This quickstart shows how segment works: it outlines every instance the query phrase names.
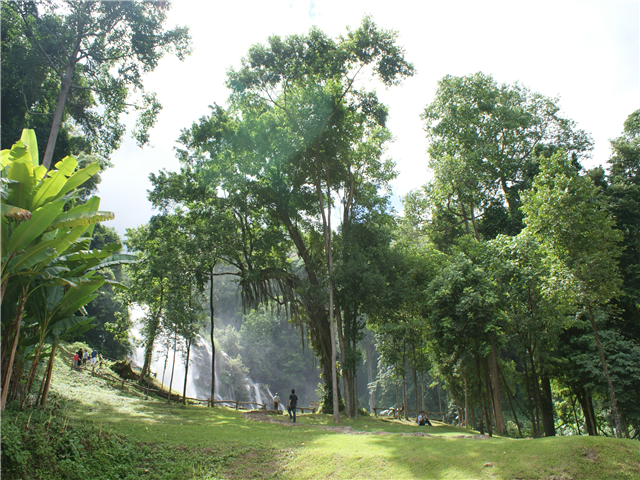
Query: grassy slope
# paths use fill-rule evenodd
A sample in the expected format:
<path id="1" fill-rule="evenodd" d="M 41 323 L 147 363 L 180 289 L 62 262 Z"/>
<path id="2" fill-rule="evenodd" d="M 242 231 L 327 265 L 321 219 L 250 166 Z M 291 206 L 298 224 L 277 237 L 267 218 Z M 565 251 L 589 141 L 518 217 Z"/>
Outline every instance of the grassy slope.
<path id="1" fill-rule="evenodd" d="M 640 479 L 640 442 L 597 437 L 561 437 L 530 440 L 499 438 L 484 440 L 450 438 L 454 435 L 476 433 L 435 423 L 433 428 L 366 417 L 355 422 L 345 419 L 341 426 L 351 426 L 354 431 L 391 432 L 384 435 L 350 435 L 325 430 L 322 426 L 333 426 L 328 415 L 300 415 L 297 427 L 244 420 L 239 412 L 227 408 L 182 407 L 151 399 L 145 400 L 139 393 L 112 387 L 104 380 L 90 376 L 89 372 L 76 372 L 59 362 L 55 371 L 53 387 L 60 406 L 65 405 L 65 414 L 78 422 L 92 423 L 98 428 L 109 428 L 137 439 L 147 458 L 130 477 L 135 478 L 147 471 L 143 478 L 240 478 L 263 477 L 303 479 L 324 478 L 538 479 L 542 478 L 585 479 Z M 438 437 L 413 436 L 418 432 L 427 433 Z"/>

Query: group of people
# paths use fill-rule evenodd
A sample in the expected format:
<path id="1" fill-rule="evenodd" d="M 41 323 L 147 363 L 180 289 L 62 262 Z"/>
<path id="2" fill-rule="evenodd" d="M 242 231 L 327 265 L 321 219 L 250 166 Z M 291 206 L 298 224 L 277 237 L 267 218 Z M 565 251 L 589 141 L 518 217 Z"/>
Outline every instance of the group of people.
<path id="1" fill-rule="evenodd" d="M 295 424 L 296 420 L 296 410 L 298 398 L 295 393 L 295 389 L 292 389 L 289 397 L 289 401 L 287 406 L 287 410 L 289 414 L 290 418 Z M 279 408 L 280 399 L 277 391 L 273 398 L 274 406 L 274 410 L 278 410 Z"/>
<path id="2" fill-rule="evenodd" d="M 80 349 L 74 354 L 73 360 L 75 366 L 79 367 L 88 364 L 96 364 L 98 360 L 99 355 L 95 347 L 90 353 L 88 350 Z"/>

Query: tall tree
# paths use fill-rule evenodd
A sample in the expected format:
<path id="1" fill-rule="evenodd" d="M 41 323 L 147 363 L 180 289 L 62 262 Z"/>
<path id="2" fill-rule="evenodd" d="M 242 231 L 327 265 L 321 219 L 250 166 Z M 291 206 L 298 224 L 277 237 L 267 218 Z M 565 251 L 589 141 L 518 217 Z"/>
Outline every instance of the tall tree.
<path id="1" fill-rule="evenodd" d="M 618 269 L 618 259 L 621 253 L 620 242 L 623 237 L 622 233 L 614 228 L 615 223 L 607 211 L 607 202 L 600 188 L 595 185 L 590 177 L 579 175 L 564 151 L 540 160 L 541 169 L 533 184 L 533 190 L 525 194 L 523 206 L 527 228 L 571 273 L 576 283 L 576 298 L 585 309 L 591 324 L 605 377 L 608 385 L 611 408 L 615 420 L 617 437 L 621 437 L 622 431 L 613 384 L 610 377 L 606 358 L 600 339 L 593 309 L 607 304 L 620 293 L 621 280 Z"/>
<path id="2" fill-rule="evenodd" d="M 499 84 L 489 75 L 479 73 L 461 77 L 447 75 L 439 82 L 435 100 L 426 107 L 422 115 L 429 140 L 430 167 L 434 169 L 434 179 L 430 193 L 445 212 L 451 214 L 477 236 L 483 229 L 478 223 L 480 217 L 484 219 L 484 230 L 491 238 L 499 233 L 516 234 L 522 227 L 522 216 L 519 210 L 521 192 L 529 188 L 537 170 L 537 157 L 541 154 L 549 155 L 560 148 L 567 150 L 572 159 L 577 162 L 591 149 L 591 140 L 586 133 L 576 128 L 574 122 L 561 116 L 558 100 L 533 92 L 521 84 Z"/>
<path id="3" fill-rule="evenodd" d="M 153 70 L 165 53 L 174 53 L 182 60 L 190 51 L 190 39 L 186 27 L 164 30 L 169 2 L 87 2 L 76 0 L 65 0 L 57 2 L 34 2 L 18 1 L 2 3 L 3 37 L 5 29 L 5 12 L 12 21 L 19 21 L 19 32 L 12 24 L 10 38 L 17 50 L 27 50 L 29 56 L 36 60 L 36 71 L 44 80 L 38 89 L 28 79 L 31 72 L 27 70 L 17 71 L 12 67 L 11 81 L 25 79 L 29 89 L 15 93 L 23 96 L 24 122 L 33 114 L 51 116 L 49 138 L 43 152 L 42 163 L 48 170 L 51 166 L 56 143 L 65 118 L 70 118 L 84 134 L 97 153 L 107 155 L 118 147 L 125 127 L 118 119 L 131 108 L 132 89 L 139 93 L 141 100 L 132 106 L 140 113 L 133 135 L 141 145 L 149 139 L 148 130 L 154 123 L 161 106 L 155 95 L 144 91 L 143 74 Z M 3 102 L 3 118 L 5 117 L 5 106 Z M 5 81 L 4 75 L 2 85 L 4 91 Z M 6 62 L 3 55 L 3 70 Z M 12 102 L 7 107 L 16 106 Z"/>
<path id="4" fill-rule="evenodd" d="M 352 183 L 360 188 L 378 187 L 388 182 L 391 164 L 381 161 L 382 146 L 389 135 L 385 128 L 386 110 L 378 101 L 374 93 L 356 89 L 356 83 L 368 69 L 385 85 L 392 85 L 413 72 L 413 67 L 404 60 L 402 49 L 395 44 L 396 34 L 378 29 L 370 18 L 365 18 L 359 28 L 334 41 L 315 28 L 306 35 L 269 38 L 269 45 L 257 45 L 251 48 L 240 69 L 230 72 L 228 84 L 232 90 L 230 115 L 237 125 L 234 135 L 221 138 L 214 133 L 219 111 L 195 125 L 183 137 L 185 145 L 200 164 L 210 162 L 242 174 L 238 176 L 268 217 L 267 223 L 284 231 L 295 248 L 303 270 L 295 273 L 296 300 L 305 310 L 303 319 L 311 334 L 313 344 L 322 360 L 326 389 L 332 392 L 334 420 L 339 421 L 337 382 L 335 367 L 335 336 L 334 325 L 331 209 L 338 192 L 346 199 L 354 198 Z M 355 171 L 363 171 L 361 184 L 352 180 Z M 313 218 L 320 219 L 319 232 L 315 223 Z M 232 189 L 233 196 L 242 190 Z"/>

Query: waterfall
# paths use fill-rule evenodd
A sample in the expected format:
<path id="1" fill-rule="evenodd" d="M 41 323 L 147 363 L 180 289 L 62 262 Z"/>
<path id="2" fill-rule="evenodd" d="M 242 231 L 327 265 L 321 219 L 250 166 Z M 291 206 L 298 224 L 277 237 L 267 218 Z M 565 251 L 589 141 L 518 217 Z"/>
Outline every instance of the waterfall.
<path id="1" fill-rule="evenodd" d="M 206 400 L 211 396 L 211 360 L 212 348 L 209 340 L 198 334 L 191 348 L 186 394 L 188 397 Z M 236 397 L 232 385 L 226 386 L 221 379 L 228 371 L 229 355 L 220 349 L 216 354 L 214 400 L 219 401 L 227 400 L 235 403 Z M 130 308 L 130 315 L 134 325 L 131 334 L 132 342 L 136 347 L 131 356 L 132 363 L 140 367 L 144 362 L 144 349 L 141 340 L 142 319 L 146 313 L 144 309 L 136 305 Z M 252 403 L 254 408 L 258 408 L 258 404 L 266 403 L 268 409 L 273 407 L 273 397 L 270 390 L 265 386 L 253 381 L 250 377 L 245 376 L 238 381 L 243 385 L 247 393 L 247 400 Z M 184 382 L 185 360 L 180 349 L 180 341 L 178 345 L 173 383 L 173 389 L 182 393 Z M 161 382 L 165 357 L 159 350 L 160 341 L 156 341 L 150 370 Z M 173 348 L 171 343 L 170 357 L 167 367 L 167 379 L 171 375 Z"/>

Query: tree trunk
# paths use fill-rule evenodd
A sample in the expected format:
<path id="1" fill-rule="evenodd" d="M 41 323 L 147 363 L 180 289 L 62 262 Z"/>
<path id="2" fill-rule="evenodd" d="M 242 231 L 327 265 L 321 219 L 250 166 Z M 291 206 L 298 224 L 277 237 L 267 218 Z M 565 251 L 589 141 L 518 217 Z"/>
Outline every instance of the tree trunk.
<path id="1" fill-rule="evenodd" d="M 345 415 L 349 418 L 351 418 L 353 414 L 352 410 L 350 373 L 346 366 L 346 350 L 343 331 L 343 326 L 341 312 L 340 308 L 338 306 L 335 316 L 337 327 L 338 340 L 340 348 L 340 353 L 343 375 L 343 380 L 345 407 Z"/>
<path id="2" fill-rule="evenodd" d="M 215 354 L 214 331 L 214 306 L 213 302 L 214 284 L 214 276 L 213 276 L 215 265 L 211 267 L 210 274 L 210 285 L 209 300 L 211 323 L 210 333 L 211 351 L 212 351 L 211 358 L 211 407 L 215 406 L 214 399 L 215 401 Z"/>
<path id="3" fill-rule="evenodd" d="M 404 415 L 405 420 L 408 420 L 408 408 L 406 390 L 406 342 L 403 346 L 403 355 L 402 360 L 403 364 L 402 377 L 402 391 L 403 395 Z"/>
<path id="4" fill-rule="evenodd" d="M 176 331 L 174 338 L 174 351 L 172 369 L 170 380 L 170 383 L 168 393 L 167 402 L 169 405 L 171 398 L 172 385 L 174 374 L 175 368 L 175 364 L 177 345 L 177 333 Z"/>
<path id="5" fill-rule="evenodd" d="M 153 349 L 159 326 L 163 305 L 163 279 L 160 280 L 160 306 L 157 313 L 151 317 L 150 321 L 152 322 L 150 326 L 148 335 L 146 340 L 145 351 L 145 357 L 143 366 L 141 371 L 140 378 L 141 382 L 144 382 L 145 377 L 149 372 L 150 367 L 152 360 Z"/>
<path id="6" fill-rule="evenodd" d="M 523 437 L 517 416 L 516 412 L 513 405 L 512 400 L 513 395 L 511 394 L 510 389 L 507 383 L 503 373 L 501 369 L 500 368 L 500 373 L 502 377 L 503 382 L 507 391 L 507 397 L 509 404 L 511 410 L 521 439 Z M 515 400 L 513 397 L 513 401 L 515 402 Z"/>
<path id="7" fill-rule="evenodd" d="M 28 296 L 24 293 L 21 298 L 20 304 L 17 309 L 13 327 L 15 334 L 11 349 L 3 383 L 2 386 L 2 392 L 0 398 L 0 411 L 5 409 L 7 397 L 11 380 L 12 373 L 20 332 L 21 323 L 25 304 Z"/>
<path id="8" fill-rule="evenodd" d="M 369 409 L 370 413 L 374 413 L 375 402 L 374 395 L 376 390 L 371 390 L 370 386 L 373 382 L 372 367 L 372 359 L 373 355 L 371 353 L 371 346 L 369 345 L 366 350 L 366 357 L 368 368 L 369 402 Z"/>
<path id="9" fill-rule="evenodd" d="M 399 411 L 400 405 L 398 389 L 398 378 L 397 365 L 395 368 L 395 380 L 394 385 L 395 383 L 396 403 L 396 410 L 394 413 L 394 417 L 400 419 L 400 416 Z"/>
<path id="10" fill-rule="evenodd" d="M 34 380 L 36 375 L 40 357 L 44 342 L 39 342 L 34 353 L 34 356 L 30 370 L 26 380 L 25 387 L 25 397 L 21 406 L 22 410 L 23 409 L 30 394 Z"/>
<path id="11" fill-rule="evenodd" d="M 525 383 L 527 394 L 529 410 L 530 410 L 530 416 L 532 425 L 533 435 L 534 438 L 538 438 L 539 436 L 536 424 L 533 404 L 532 401 L 532 396 L 530 388 L 530 381 L 527 364 L 527 360 L 525 357 L 523 364 L 525 371 Z"/>
<path id="12" fill-rule="evenodd" d="M 66 66 L 65 73 L 61 81 L 61 89 L 57 99 L 56 108 L 53 115 L 52 124 L 47 144 L 43 158 L 43 164 L 49 171 L 51 168 L 51 164 L 58 134 L 62 124 L 64 109 L 68 97 L 79 52 L 82 37 L 79 31 L 74 49 L 70 56 Z"/>
<path id="13" fill-rule="evenodd" d="M 611 407 L 615 422 L 616 428 L 616 433 L 618 438 L 622 438 L 622 429 L 616 401 L 614 389 L 609 373 L 605 355 L 600 340 L 597 327 L 594 318 L 590 301 L 586 299 L 590 321 L 593 331 L 598 351 L 603 368 L 604 374 L 608 384 L 610 401 Z"/>
<path id="14" fill-rule="evenodd" d="M 554 412 L 551 388 L 549 378 L 544 372 L 541 375 L 542 399 L 541 406 L 544 432 L 546 437 L 555 436 L 555 431 Z"/>
<path id="15" fill-rule="evenodd" d="M 541 436 L 540 421 L 541 407 L 541 401 L 540 390 L 535 363 L 534 361 L 532 349 L 529 349 L 529 353 L 533 386 L 533 392 L 535 405 L 537 429 L 539 436 Z"/>
<path id="16" fill-rule="evenodd" d="M 581 406 L 585 420 L 585 425 L 588 435 L 593 436 L 597 436 L 597 431 L 594 413 L 592 407 L 591 401 L 588 393 L 583 389 L 581 393 L 577 393 L 576 396 Z"/>
<path id="17" fill-rule="evenodd" d="M 492 415 L 492 407 L 494 403 L 493 398 L 493 394 L 492 390 L 489 376 L 488 365 L 485 365 L 484 371 L 485 375 L 485 386 L 487 398 L 486 404 L 486 408 L 487 428 L 489 435 L 492 436 L 493 430 L 494 415 Z"/>
<path id="18" fill-rule="evenodd" d="M 168 344 L 167 342 L 166 348 L 167 346 L 165 360 L 164 365 L 162 379 L 162 386 L 164 387 L 165 384 L 164 383 L 166 373 L 166 369 L 168 361 L 170 349 Z"/>
<path id="19" fill-rule="evenodd" d="M 495 344 L 492 344 L 492 348 L 490 356 L 491 377 L 493 389 L 493 396 L 496 428 L 497 432 L 506 435 L 507 431 L 503 415 L 501 400 L 500 375 L 499 376 L 498 357 L 497 350 Z"/>
<path id="20" fill-rule="evenodd" d="M 354 407 L 354 419 L 357 421 L 359 418 L 359 414 L 358 410 L 359 406 L 358 398 L 357 379 L 357 368 L 353 368 L 352 380 L 353 390 L 352 388 Z"/>
<path id="21" fill-rule="evenodd" d="M 469 403 L 468 390 L 468 386 L 466 374 L 465 374 L 463 378 L 464 381 L 465 397 L 464 418 L 465 428 L 468 428 L 468 421 Z"/>
<path id="22" fill-rule="evenodd" d="M 40 404 L 43 408 L 46 406 L 50 385 L 51 381 L 54 362 L 56 347 L 57 349 L 57 343 L 54 343 L 52 347 L 51 355 L 48 363 L 44 388 Z"/>
<path id="23" fill-rule="evenodd" d="M 579 425 L 579 421 L 577 417 L 575 404 L 576 404 L 577 399 L 575 395 L 572 403 L 572 410 L 573 412 L 576 425 L 577 434 L 580 435 L 581 435 L 580 427 Z"/>
<path id="24" fill-rule="evenodd" d="M 418 412 L 417 414 L 419 408 L 418 397 L 419 399 L 418 390 L 417 376 L 416 365 L 416 360 L 415 345 L 412 345 L 413 355 L 414 359 L 413 360 L 414 365 L 413 366 L 414 385 L 415 395 L 415 400 L 416 418 L 418 414 Z"/>
<path id="25" fill-rule="evenodd" d="M 480 426 L 479 430 L 481 434 L 484 434 L 483 418 L 483 413 L 482 390 L 482 379 L 480 367 L 480 360 L 479 355 L 476 355 L 476 361 L 477 377 L 478 381 L 477 385 L 478 393 L 478 398 L 480 410 Z"/>
<path id="26" fill-rule="evenodd" d="M 190 348 L 192 344 L 192 339 L 189 339 L 188 343 L 187 341 L 186 353 L 185 372 L 185 376 L 183 392 L 183 403 L 186 407 L 186 393 L 188 378 L 189 361 L 190 357 Z"/>

